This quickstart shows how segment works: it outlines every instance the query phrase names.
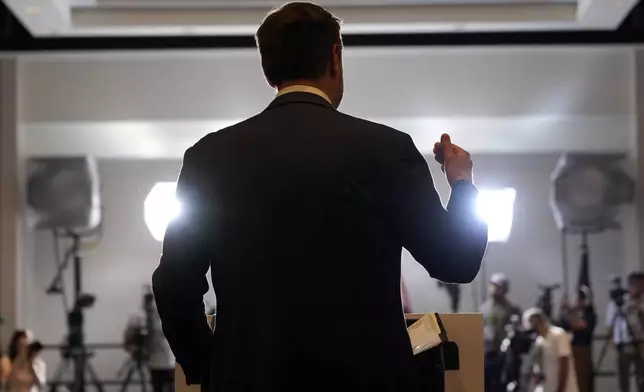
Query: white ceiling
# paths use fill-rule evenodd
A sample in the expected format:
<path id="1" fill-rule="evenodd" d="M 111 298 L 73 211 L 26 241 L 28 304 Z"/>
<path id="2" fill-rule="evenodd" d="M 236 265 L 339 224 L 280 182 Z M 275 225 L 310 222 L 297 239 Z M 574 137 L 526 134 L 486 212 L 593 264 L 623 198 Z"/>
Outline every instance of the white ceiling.
<path id="1" fill-rule="evenodd" d="M 611 30 L 617 27 L 638 0 L 631 0 L 528 1 L 518 0 L 408 0 L 400 3 L 390 0 L 326 0 L 330 10 L 344 20 L 344 32 L 349 33 L 442 32 L 467 31 L 523 31 L 592 29 Z M 88 0 L 67 0 L 3 0 L 35 36 L 117 36 L 140 35 L 209 35 L 252 34 L 271 6 L 280 5 L 283 1 L 253 0 L 200 0 L 196 1 L 180 0 L 99 0 L 95 2 Z M 367 6 L 368 3 L 378 3 L 377 7 Z"/>
<path id="2" fill-rule="evenodd" d="M 584 47 L 531 48 L 390 49 L 367 49 L 347 48 L 345 56 L 346 92 L 341 111 L 387 124 L 411 134 L 420 149 L 428 154 L 441 133 L 448 132 L 473 153 L 549 153 L 566 151 L 621 152 L 630 150 L 634 126 L 634 61 L 632 48 Z M 90 154 L 100 157 L 142 158 L 179 158 L 188 147 L 206 134 L 227 126 L 263 110 L 275 93 L 263 81 L 257 51 L 246 49 L 203 52 L 167 52 L 132 55 L 119 53 L 27 56 L 20 59 L 22 153 L 45 155 Z"/>

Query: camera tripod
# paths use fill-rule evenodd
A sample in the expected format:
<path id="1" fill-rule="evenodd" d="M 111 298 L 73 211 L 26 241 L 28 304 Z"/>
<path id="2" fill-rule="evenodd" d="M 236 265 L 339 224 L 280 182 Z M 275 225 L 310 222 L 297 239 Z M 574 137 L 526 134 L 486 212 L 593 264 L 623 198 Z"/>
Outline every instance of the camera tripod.
<path id="1" fill-rule="evenodd" d="M 82 293 L 81 284 L 81 258 L 79 254 L 80 236 L 71 232 L 66 233 L 72 240 L 72 244 L 66 255 L 64 262 L 60 265 L 55 278 L 47 291 L 50 294 L 59 294 L 63 292 L 62 283 L 62 275 L 70 259 L 73 259 L 74 291 L 74 306 L 67 316 L 68 335 L 66 344 L 61 350 L 61 361 L 56 369 L 51 383 L 50 392 L 57 392 L 59 385 L 67 385 L 72 392 L 86 392 L 87 376 L 89 376 L 90 383 L 94 385 L 98 392 L 104 392 L 103 385 L 99 380 L 95 370 L 89 361 L 93 354 L 86 349 L 84 331 L 84 309 L 92 306 L 95 298 L 91 295 Z M 73 369 L 73 378 L 71 382 L 63 380 L 69 368 Z"/>
<path id="2" fill-rule="evenodd" d="M 125 361 L 118 373 L 119 378 L 125 373 L 121 387 L 120 392 L 126 392 L 132 382 L 132 377 L 134 373 L 138 373 L 141 383 L 141 392 L 147 392 L 147 382 L 145 368 L 146 370 L 146 362 L 144 358 L 143 350 L 137 348 L 133 354 Z"/>
<path id="3" fill-rule="evenodd" d="M 133 350 L 129 350 L 127 340 L 125 350 L 132 352 L 130 356 L 124 363 L 118 373 L 119 379 L 125 373 L 121 387 L 121 392 L 126 392 L 132 382 L 132 378 L 135 373 L 138 373 L 142 388 L 142 392 L 147 392 L 147 388 L 146 369 L 149 369 L 148 364 L 150 348 L 150 336 L 152 327 L 154 299 L 151 287 L 146 286 L 143 298 L 143 309 L 145 316 L 145 328 L 141 328 L 136 330 L 130 346 Z"/>
<path id="4" fill-rule="evenodd" d="M 618 300 L 614 297 L 613 303 L 617 310 L 611 322 L 611 330 L 614 331 L 617 325 L 617 321 L 621 319 L 625 322 L 628 334 L 631 338 L 629 343 L 625 344 L 634 352 L 636 372 L 636 383 L 638 392 L 644 392 L 644 374 L 641 374 L 636 370 L 641 368 L 642 360 L 643 362 L 642 354 L 640 351 L 640 342 L 634 339 L 635 335 L 631 325 L 623 310 L 624 300 Z M 613 336 L 609 336 L 602 347 L 598 359 L 596 367 L 598 369 L 606 354 Z"/>
<path id="5" fill-rule="evenodd" d="M 67 385 L 72 392 L 82 392 L 86 390 L 87 381 L 86 374 L 89 375 L 90 383 L 94 385 L 98 392 L 104 392 L 103 386 L 99 380 L 95 370 L 89 361 L 93 354 L 85 349 L 85 347 L 76 345 L 76 348 L 70 344 L 63 348 L 62 360 L 58 365 L 54 373 L 53 380 L 50 387 L 50 392 L 57 392 L 60 385 Z M 65 375 L 70 367 L 73 368 L 73 381 L 70 382 L 62 381 Z"/>

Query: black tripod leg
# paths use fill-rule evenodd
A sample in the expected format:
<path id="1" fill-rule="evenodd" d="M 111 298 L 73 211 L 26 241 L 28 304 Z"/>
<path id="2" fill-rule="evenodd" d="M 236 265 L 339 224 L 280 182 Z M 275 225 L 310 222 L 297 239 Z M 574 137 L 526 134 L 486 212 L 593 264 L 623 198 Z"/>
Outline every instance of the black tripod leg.
<path id="1" fill-rule="evenodd" d="M 104 392 L 104 389 L 102 384 L 100 381 L 94 368 L 90 362 L 87 362 L 86 367 L 88 373 L 90 377 L 91 382 L 96 386 L 97 392 Z"/>
<path id="2" fill-rule="evenodd" d="M 142 392 L 147 392 L 147 379 L 145 374 L 145 370 L 142 364 L 140 362 L 137 366 L 137 368 L 141 382 L 142 387 L 141 388 Z"/>
<path id="3" fill-rule="evenodd" d="M 132 378 L 132 376 L 136 368 L 136 365 L 132 362 L 131 362 L 127 365 L 128 367 L 127 372 L 124 380 L 122 384 L 120 392 L 126 392 L 128 388 Z"/>
<path id="4" fill-rule="evenodd" d="M 604 343 L 601 348 L 597 361 L 593 366 L 593 374 L 595 374 L 599 372 L 603 361 L 610 345 L 611 340 L 610 336 Z"/>
<path id="5" fill-rule="evenodd" d="M 50 392 L 57 392 L 58 385 L 61 383 L 61 380 L 66 371 L 68 367 L 69 363 L 65 358 L 63 358 L 58 365 L 55 371 L 53 376 L 53 380 L 50 384 Z"/>

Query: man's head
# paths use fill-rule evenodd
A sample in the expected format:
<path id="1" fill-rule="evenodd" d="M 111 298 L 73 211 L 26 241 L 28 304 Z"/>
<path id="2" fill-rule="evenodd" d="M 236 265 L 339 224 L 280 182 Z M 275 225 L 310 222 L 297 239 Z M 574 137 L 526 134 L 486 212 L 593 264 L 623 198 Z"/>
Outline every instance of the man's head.
<path id="1" fill-rule="evenodd" d="M 547 317 L 543 311 L 539 308 L 533 308 L 526 311 L 523 315 L 523 323 L 525 328 L 534 331 L 540 335 L 544 336 L 547 332 L 549 327 L 549 321 Z"/>
<path id="2" fill-rule="evenodd" d="M 644 293 L 644 273 L 640 272 L 631 272 L 628 277 L 628 290 L 630 298 L 640 298 Z"/>
<path id="3" fill-rule="evenodd" d="M 341 21 L 323 8 L 311 3 L 295 2 L 285 5 L 269 13 L 256 33 L 256 40 L 261 56 L 264 75 L 271 86 L 279 89 L 297 84 L 305 84 L 318 88 L 327 94 L 335 107 L 339 105 L 343 95 L 342 41 L 340 31 Z"/>
<path id="4" fill-rule="evenodd" d="M 497 300 L 505 298 L 505 297 L 509 291 L 509 279 L 503 273 L 497 273 L 492 275 L 490 279 L 488 288 L 489 294 L 493 299 Z"/>

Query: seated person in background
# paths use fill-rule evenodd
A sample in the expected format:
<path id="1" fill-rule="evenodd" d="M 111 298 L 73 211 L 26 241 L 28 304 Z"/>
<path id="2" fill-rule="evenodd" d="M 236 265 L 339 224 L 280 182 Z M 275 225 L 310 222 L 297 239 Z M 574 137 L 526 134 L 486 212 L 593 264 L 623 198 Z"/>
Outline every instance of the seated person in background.
<path id="1" fill-rule="evenodd" d="M 579 392 L 578 387 L 576 373 L 573 361 L 570 337 L 562 328 L 552 325 L 541 309 L 534 308 L 525 312 L 523 318 L 528 328 L 536 332 L 538 336 L 534 344 L 533 352 L 531 357 L 533 361 L 535 392 Z"/>
<path id="2" fill-rule="evenodd" d="M 30 343 L 30 335 L 27 331 L 19 330 L 13 334 L 10 344 L 9 351 L 9 358 L 11 362 L 11 370 L 8 376 L 6 384 L 6 391 L 11 392 L 37 392 L 46 384 L 46 366 L 43 360 L 38 356 L 43 346 L 37 342 Z"/>

